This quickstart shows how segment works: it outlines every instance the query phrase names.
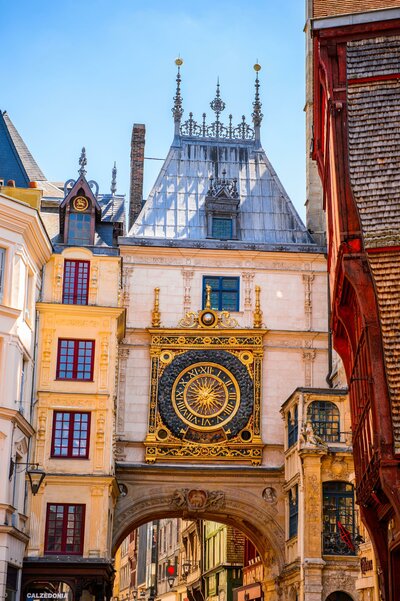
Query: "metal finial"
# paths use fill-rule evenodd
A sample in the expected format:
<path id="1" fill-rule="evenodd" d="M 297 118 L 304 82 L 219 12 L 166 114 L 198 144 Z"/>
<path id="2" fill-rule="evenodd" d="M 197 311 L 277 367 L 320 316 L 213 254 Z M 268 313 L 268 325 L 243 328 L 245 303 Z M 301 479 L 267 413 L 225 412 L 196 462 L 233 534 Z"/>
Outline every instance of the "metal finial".
<path id="1" fill-rule="evenodd" d="M 225 104 L 221 98 L 220 97 L 220 88 L 219 77 L 217 80 L 216 92 L 216 96 L 210 104 L 211 109 L 216 113 L 216 118 L 218 122 L 219 120 L 219 115 L 225 108 Z"/>
<path id="2" fill-rule="evenodd" d="M 205 308 L 207 309 L 211 309 L 211 295 L 212 289 L 210 285 L 208 283 L 206 286 L 206 299 Z"/>
<path id="3" fill-rule="evenodd" d="M 160 287 L 159 289 L 158 287 L 154 289 L 154 303 L 152 313 L 152 327 L 160 327 L 161 323 L 159 307 L 159 295 Z"/>
<path id="4" fill-rule="evenodd" d="M 112 170 L 112 177 L 110 190 L 112 195 L 116 195 L 115 194 L 117 190 L 117 182 L 116 178 L 117 174 L 116 162 L 114 162 L 114 166 Z"/>
<path id="5" fill-rule="evenodd" d="M 261 113 L 262 104 L 260 100 L 259 89 L 260 86 L 258 73 L 261 69 L 261 65 L 257 63 L 253 67 L 256 72 L 255 89 L 255 99 L 253 103 L 253 110 L 252 117 L 254 126 L 259 128 L 261 124 L 263 116 L 262 111 Z"/>
<path id="6" fill-rule="evenodd" d="M 253 313 L 253 327 L 259 330 L 262 326 L 262 318 L 263 314 L 261 310 L 260 299 L 260 290 L 261 290 L 259 285 L 256 285 L 255 290 L 255 297 L 256 295 L 255 304 L 255 309 Z"/>
<path id="7" fill-rule="evenodd" d="M 175 125 L 175 133 L 179 133 L 179 127 L 183 113 L 181 92 L 180 87 L 181 82 L 180 69 L 184 61 L 179 57 L 174 61 L 178 68 L 176 80 L 177 87 L 176 85 L 176 93 L 174 97 L 174 105 L 172 109 Z"/>
<path id="8" fill-rule="evenodd" d="M 85 168 L 87 164 L 86 152 L 85 147 L 83 147 L 81 153 L 79 160 L 79 163 L 80 167 L 78 171 L 78 172 L 81 176 L 85 176 L 86 174 L 86 170 Z"/>

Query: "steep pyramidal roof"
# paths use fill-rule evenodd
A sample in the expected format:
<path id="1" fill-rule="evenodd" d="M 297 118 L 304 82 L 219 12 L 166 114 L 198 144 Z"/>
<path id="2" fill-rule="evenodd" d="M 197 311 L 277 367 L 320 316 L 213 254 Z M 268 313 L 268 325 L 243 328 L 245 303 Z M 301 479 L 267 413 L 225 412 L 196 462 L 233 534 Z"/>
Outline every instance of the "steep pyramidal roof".
<path id="1" fill-rule="evenodd" d="M 180 87 L 181 82 L 179 66 L 178 62 L 177 89 L 172 110 L 175 124 L 175 136 L 163 166 L 150 194 L 124 242 L 133 244 L 146 243 L 155 238 L 162 245 L 196 241 L 204 241 L 201 246 L 215 246 L 215 236 L 210 236 L 210 228 L 207 222 L 207 197 L 214 181 L 226 180 L 235 184 L 239 198 L 237 214 L 238 224 L 236 239 L 230 242 L 230 246 L 245 247 L 249 245 L 301 245 L 317 247 L 295 209 L 261 146 L 260 129 L 262 118 L 258 75 L 259 65 L 254 65 L 257 72 L 255 99 L 253 103 L 252 128 L 247 124 L 244 115 L 237 127 L 229 114 L 229 124 L 225 126 L 220 117 L 225 108 L 218 82 L 215 99 L 209 104 L 215 115 L 215 121 L 207 125 L 205 113 L 201 122 L 195 121 L 191 112 L 188 120 L 182 123 L 183 108 Z"/>
<path id="2" fill-rule="evenodd" d="M 43 181 L 47 179 L 42 172 L 16 129 L 13 124 L 6 111 L 0 111 L 0 178 L 7 179 L 14 179 L 17 187 L 26 187 L 30 181 Z"/>

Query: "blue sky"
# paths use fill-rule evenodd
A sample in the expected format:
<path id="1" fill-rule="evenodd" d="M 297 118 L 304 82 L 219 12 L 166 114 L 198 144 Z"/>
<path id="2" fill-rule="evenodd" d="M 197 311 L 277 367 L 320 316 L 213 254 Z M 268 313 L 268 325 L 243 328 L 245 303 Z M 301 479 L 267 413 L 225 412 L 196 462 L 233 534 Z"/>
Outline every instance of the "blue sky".
<path id="1" fill-rule="evenodd" d="M 281 3 L 270 0 L 219 0 L 198 2 L 177 0 L 64 0 L 18 1 L 0 0 L 3 26 L 0 65 L 2 76 L 0 108 L 7 111 L 48 179 L 58 181 L 76 177 L 81 146 L 86 145 L 88 160 L 88 178 L 98 180 L 101 191 L 109 192 L 112 164 L 117 161 L 119 193 L 129 193 L 129 161 L 131 129 L 134 122 L 146 124 L 146 156 L 164 158 L 173 138 L 172 99 L 175 92 L 175 58 L 179 53 L 183 59 L 182 87 L 184 119 L 191 110 L 198 119 L 204 111 L 211 117 L 209 103 L 214 98 L 217 76 L 221 84 L 221 96 L 226 103 L 225 122 L 230 111 L 238 124 L 243 113 L 250 120 L 254 90 L 254 62 L 258 59 L 262 66 L 260 76 L 263 107 L 262 142 L 270 160 L 303 219 L 305 195 L 304 48 L 304 4 L 302 0 L 287 0 Z M 147 194 L 162 162 L 145 161 L 145 194 Z"/>

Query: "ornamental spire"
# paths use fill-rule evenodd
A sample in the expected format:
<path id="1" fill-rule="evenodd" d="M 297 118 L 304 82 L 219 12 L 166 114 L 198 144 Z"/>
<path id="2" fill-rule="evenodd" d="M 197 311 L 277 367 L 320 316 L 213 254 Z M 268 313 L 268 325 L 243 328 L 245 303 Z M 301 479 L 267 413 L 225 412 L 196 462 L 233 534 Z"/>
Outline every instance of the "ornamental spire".
<path id="1" fill-rule="evenodd" d="M 111 189 L 111 194 L 114 196 L 117 190 L 117 182 L 116 178 L 117 174 L 116 162 L 114 162 L 114 166 L 112 170 L 112 177 L 110 191 Z"/>
<path id="2" fill-rule="evenodd" d="M 86 175 L 86 170 L 85 168 L 87 164 L 86 152 L 85 147 L 83 147 L 81 153 L 79 160 L 79 163 L 80 167 L 78 171 L 81 177 Z"/>
<path id="3" fill-rule="evenodd" d="M 179 135 L 180 131 L 180 127 L 181 119 L 183 114 L 182 101 L 180 86 L 181 82 L 180 69 L 184 61 L 179 57 L 174 61 L 178 68 L 176 80 L 177 87 L 176 85 L 176 93 L 174 97 L 174 105 L 172 111 L 174 119 L 175 127 L 175 135 Z"/>
<path id="4" fill-rule="evenodd" d="M 262 108 L 262 104 L 260 100 L 259 89 L 260 85 L 259 80 L 259 76 L 258 74 L 261 69 L 261 65 L 257 62 L 253 67 L 256 72 L 255 89 L 255 98 L 253 104 L 253 110 L 252 117 L 254 126 L 255 138 L 256 142 L 260 143 L 260 128 L 263 117 L 261 110 Z"/>

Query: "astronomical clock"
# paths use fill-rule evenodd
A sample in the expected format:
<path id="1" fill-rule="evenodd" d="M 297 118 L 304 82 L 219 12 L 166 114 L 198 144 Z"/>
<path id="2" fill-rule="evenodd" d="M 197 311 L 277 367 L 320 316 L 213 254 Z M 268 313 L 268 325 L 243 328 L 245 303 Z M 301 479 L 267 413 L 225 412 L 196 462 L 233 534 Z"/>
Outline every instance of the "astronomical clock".
<path id="1" fill-rule="evenodd" d="M 226 312 L 219 313 L 211 309 L 208 290 L 206 308 L 198 313 L 189 312 L 176 329 L 165 329 L 157 326 L 150 329 L 152 366 L 150 406 L 148 432 L 145 442 L 147 462 L 166 461 L 204 461 L 249 463 L 256 465 L 261 463 L 263 446 L 260 434 L 261 387 L 263 346 L 262 342 L 265 331 L 261 329 L 260 309 L 258 301 L 258 315 L 254 315 L 255 329 L 238 329 L 236 321 Z M 158 293 L 156 289 L 153 325 L 159 326 Z"/>

